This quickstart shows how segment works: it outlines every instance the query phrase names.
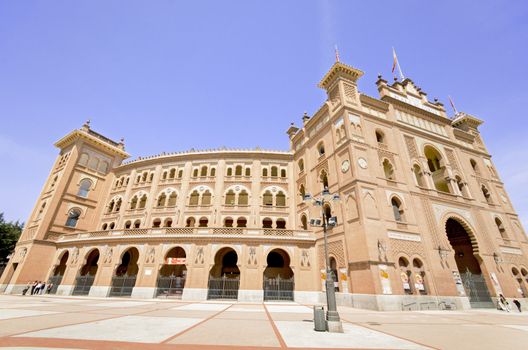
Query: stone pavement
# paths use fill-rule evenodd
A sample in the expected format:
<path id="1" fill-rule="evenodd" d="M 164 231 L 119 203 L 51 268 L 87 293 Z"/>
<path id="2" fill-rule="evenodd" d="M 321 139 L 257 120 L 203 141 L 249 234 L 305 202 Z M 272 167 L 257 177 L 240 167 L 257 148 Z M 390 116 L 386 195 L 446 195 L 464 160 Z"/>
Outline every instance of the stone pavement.
<path id="1" fill-rule="evenodd" d="M 111 298 L 0 295 L 0 349 L 201 349 L 257 349 L 261 350 L 282 348 L 369 349 L 523 349 L 528 343 L 528 314 L 508 313 L 492 310 L 392 312 L 379 312 L 340 307 L 339 311 L 343 320 L 344 334 L 334 334 L 313 331 L 312 310 L 309 306 L 292 303 L 247 303 L 212 301 L 204 302 L 185 302 L 174 300 L 142 300 Z"/>

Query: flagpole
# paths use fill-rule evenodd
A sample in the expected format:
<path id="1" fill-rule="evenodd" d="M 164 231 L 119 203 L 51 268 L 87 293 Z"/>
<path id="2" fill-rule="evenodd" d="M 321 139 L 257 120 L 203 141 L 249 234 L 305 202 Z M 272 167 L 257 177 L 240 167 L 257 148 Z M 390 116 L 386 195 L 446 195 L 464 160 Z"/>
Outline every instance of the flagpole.
<path id="1" fill-rule="evenodd" d="M 406 79 L 405 78 L 402 72 L 399 61 L 398 59 L 396 60 L 399 73 L 402 81 Z"/>
<path id="2" fill-rule="evenodd" d="M 405 78 L 402 72 L 394 47 L 392 47 L 393 51 L 393 59 L 394 61 L 393 70 L 392 70 L 394 74 L 394 65 L 397 66 L 400 77 L 402 81 L 405 79 Z"/>

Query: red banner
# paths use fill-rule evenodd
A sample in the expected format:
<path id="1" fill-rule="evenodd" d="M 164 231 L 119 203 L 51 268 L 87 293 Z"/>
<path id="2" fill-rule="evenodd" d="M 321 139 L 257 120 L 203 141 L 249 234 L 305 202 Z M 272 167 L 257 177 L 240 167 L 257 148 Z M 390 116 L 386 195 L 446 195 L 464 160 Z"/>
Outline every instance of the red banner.
<path id="1" fill-rule="evenodd" d="M 169 265 L 185 265 L 186 263 L 186 258 L 167 258 L 166 260 L 166 264 Z"/>

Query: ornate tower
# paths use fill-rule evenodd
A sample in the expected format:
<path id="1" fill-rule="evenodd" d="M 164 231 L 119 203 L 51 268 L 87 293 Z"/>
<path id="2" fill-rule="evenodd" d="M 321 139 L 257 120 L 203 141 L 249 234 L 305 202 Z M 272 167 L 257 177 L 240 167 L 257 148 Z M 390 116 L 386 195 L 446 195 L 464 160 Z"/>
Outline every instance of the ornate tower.
<path id="1" fill-rule="evenodd" d="M 113 141 L 91 130 L 89 120 L 79 129 L 73 131 L 54 144 L 61 150 L 47 179 L 17 244 L 16 249 L 0 281 L 0 290 L 4 290 L 8 293 L 21 289 L 30 281 L 45 279 L 55 256 L 55 242 L 60 235 L 95 229 L 100 211 L 104 206 L 100 205 L 113 179 L 112 169 L 129 156 L 124 150 L 124 144 Z"/>

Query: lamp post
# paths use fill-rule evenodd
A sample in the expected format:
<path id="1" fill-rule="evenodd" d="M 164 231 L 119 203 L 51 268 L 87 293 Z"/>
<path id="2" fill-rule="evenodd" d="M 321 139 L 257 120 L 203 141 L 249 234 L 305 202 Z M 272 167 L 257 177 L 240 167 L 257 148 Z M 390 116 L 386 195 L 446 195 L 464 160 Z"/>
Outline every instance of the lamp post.
<path id="1" fill-rule="evenodd" d="M 327 331 L 332 332 L 343 333 L 343 327 L 337 309 L 336 304 L 335 287 L 330 264 L 330 260 L 328 252 L 328 248 L 327 227 L 329 226 L 334 227 L 337 222 L 336 217 L 327 217 L 325 211 L 324 205 L 329 202 L 336 202 L 340 200 L 339 194 L 330 194 L 328 187 L 325 187 L 320 198 L 313 198 L 310 194 L 306 194 L 303 198 L 304 202 L 311 202 L 315 205 L 321 207 L 322 213 L 322 224 L 324 236 L 324 248 L 326 268 L 326 279 L 325 283 L 326 287 L 327 311 L 326 317 L 327 325 Z M 311 220 L 311 224 L 318 227 L 321 223 L 321 220 Z"/>

